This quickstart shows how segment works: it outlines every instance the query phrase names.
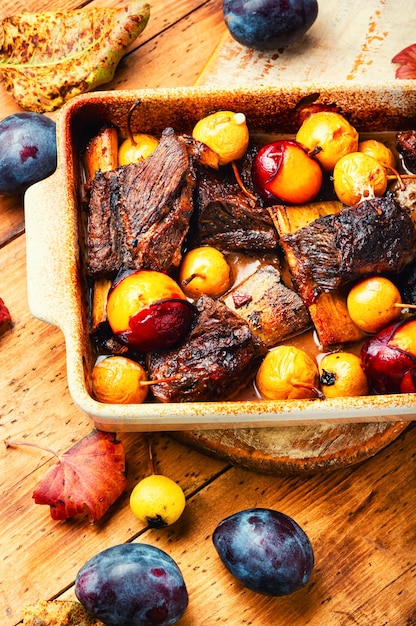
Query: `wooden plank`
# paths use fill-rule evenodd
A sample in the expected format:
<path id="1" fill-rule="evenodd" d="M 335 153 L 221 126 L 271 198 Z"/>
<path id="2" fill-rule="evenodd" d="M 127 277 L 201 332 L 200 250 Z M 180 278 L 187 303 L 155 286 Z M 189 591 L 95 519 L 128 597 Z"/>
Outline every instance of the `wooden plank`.
<path id="1" fill-rule="evenodd" d="M 130 54 L 125 57 L 112 83 L 108 83 L 108 88 L 115 89 L 156 88 L 161 87 L 166 88 L 178 86 L 190 86 L 194 84 L 201 72 L 201 65 L 195 62 L 196 50 L 199 58 L 208 58 L 214 51 L 216 43 L 225 30 L 225 26 L 219 11 L 221 0 L 214 0 L 202 4 L 198 10 L 185 16 L 171 27 L 169 31 L 162 31 L 156 40 L 151 40 Z"/>
<path id="2" fill-rule="evenodd" d="M 269 52 L 256 51 L 238 44 L 227 32 L 200 77 L 200 83 L 222 86 L 233 84 L 260 82 L 265 85 L 282 82 L 369 81 L 394 81 L 397 66 L 391 62 L 394 55 L 415 41 L 413 20 L 404 18 L 406 10 L 392 0 L 374 0 L 365 3 L 358 0 L 328 0 L 320 3 L 317 19 L 304 38 L 287 48 Z"/>
<path id="3" fill-rule="evenodd" d="M 172 527 L 159 531 L 146 532 L 137 540 L 155 545 L 165 550 L 177 561 L 183 573 L 190 596 L 189 607 L 180 622 L 181 626 L 211 626 L 215 624 L 291 626 L 295 624 L 346 626 L 353 624 L 414 624 L 416 568 L 416 536 L 413 511 L 416 504 L 416 494 L 407 485 L 416 470 L 416 430 L 412 429 L 376 457 L 354 468 L 308 476 L 281 477 L 277 480 L 235 468 L 220 476 L 190 499 L 185 517 Z M 311 540 L 315 554 L 315 568 L 308 586 L 292 595 L 276 598 L 260 595 L 243 588 L 226 570 L 219 560 L 210 538 L 217 523 L 230 514 L 254 506 L 274 508 L 291 516 L 301 525 Z M 63 597 L 73 597 L 72 588 Z"/>
<path id="4" fill-rule="evenodd" d="M 221 0 L 202 2 L 183 0 L 177 2 L 166 0 L 166 2 L 151 4 L 151 17 L 146 28 L 120 63 L 112 82 L 102 86 L 102 89 L 125 89 L 171 87 L 179 85 L 192 85 L 197 78 L 201 69 L 201 63 L 196 62 L 196 50 L 198 50 L 198 58 L 206 59 L 211 55 L 225 28 L 220 12 Z M 0 208 L 5 217 L 0 222 L 0 246 L 24 230 L 23 198 L 19 197 L 9 198 L 0 196 Z M 0 103 L 1 119 L 13 113 L 22 111 L 0 82 Z M 31 5 L 38 11 L 55 8 L 59 10 L 63 8 L 62 2 L 46 3 L 42 0 L 37 0 Z M 0 8 L 0 18 L 17 13 L 16 7 L 7 0 L 5 5 Z M 87 6 L 115 6 L 111 0 L 96 0 Z M 65 4 L 65 9 L 75 8 L 81 3 Z M 46 115 L 57 120 L 59 110 Z"/>
<path id="5" fill-rule="evenodd" d="M 40 451 L 28 448 L 8 448 L 3 458 L 4 465 L 14 463 L 15 457 L 28 474 L 27 480 L 15 482 L 9 489 L 2 490 L 0 501 L 2 520 L 0 535 L 0 547 L 3 565 L 13 571 L 13 584 L 0 585 L 0 605 L 4 610 L 2 624 L 10 626 L 20 620 L 22 607 L 41 599 L 50 599 L 61 594 L 74 580 L 80 565 L 101 550 L 112 545 L 129 541 L 143 531 L 144 527 L 131 512 L 129 504 L 130 493 L 137 482 L 149 474 L 146 439 L 141 434 L 124 434 L 119 437 L 124 442 L 128 464 L 126 489 L 120 498 L 100 521 L 91 526 L 84 515 L 67 522 L 54 522 L 49 515 L 49 507 L 34 504 L 31 496 L 36 484 L 46 473 L 48 466 L 56 462 L 53 458 L 45 465 L 38 467 L 38 457 L 46 458 Z M 227 469 L 228 464 L 214 459 L 202 458 L 200 454 L 178 444 L 164 435 L 154 435 L 154 454 L 157 471 L 170 477 L 179 483 L 187 496 L 197 490 Z M 25 439 L 34 440 L 39 444 L 53 445 L 54 431 L 70 433 L 68 426 L 63 432 L 60 421 L 50 419 L 41 438 L 34 431 L 30 431 Z M 74 439 L 78 440 L 81 433 L 74 433 Z M 191 520 L 187 512 L 185 520 Z"/>
<path id="6" fill-rule="evenodd" d="M 189 498 L 186 510 L 178 524 L 159 531 L 143 531 L 129 512 L 128 497 L 130 487 L 146 473 L 142 435 L 123 434 L 129 465 L 127 492 L 101 523 L 90 526 L 81 519 L 64 523 L 52 522 L 46 507 L 36 506 L 30 498 L 35 484 L 54 460 L 38 450 L 4 448 L 0 458 L 2 524 L 0 534 L 4 576 L 0 590 L 0 603 L 4 626 L 14 626 L 20 619 L 22 606 L 39 598 L 74 597 L 72 585 L 76 573 L 86 559 L 107 546 L 137 538 L 165 549 L 181 566 L 190 594 L 190 605 L 180 622 L 181 626 L 210 626 L 220 624 L 264 626 L 278 622 L 282 626 L 297 624 L 344 626 L 351 624 L 415 624 L 415 492 L 409 488 L 415 473 L 416 428 L 412 427 L 387 448 L 363 464 L 331 472 L 276 477 L 256 474 L 195 452 L 164 435 L 156 435 L 155 452 L 159 470 L 179 481 Z M 5 299 L 15 320 L 14 329 L 0 339 L 2 361 L 0 383 L 2 436 L 25 437 L 64 451 L 90 431 L 91 421 L 74 407 L 67 390 L 65 372 L 65 349 L 60 331 L 32 318 L 26 304 L 25 237 L 19 237 L 0 250 L 1 296 Z M 274 507 L 294 517 L 303 526 L 314 544 L 316 565 L 310 586 L 292 596 L 278 599 L 257 595 L 242 588 L 225 570 L 212 547 L 211 534 L 217 522 L 227 515 L 252 505 Z M 161 35 L 154 41 L 146 39 L 146 61 L 129 64 L 117 88 L 146 79 L 146 86 L 163 85 L 165 80 L 189 85 L 223 28 L 219 0 L 202 3 L 181 0 L 176 4 L 169 0 L 154 7 L 160 16 Z M 170 18 L 175 10 L 182 11 L 186 21 L 175 26 Z M 0 198 L 1 216 L 16 209 Z M 24 5 L 5 0 L 7 12 Z M 5 115 L 2 97 L 6 97 L 0 87 L 0 107 Z M 397 6 L 397 19 L 403 20 L 403 9 Z M 43 0 L 31 0 L 30 7 L 38 6 Z M 8 218 L 10 233 L 17 232 Z M 201 53 L 197 38 L 204 38 Z"/>
<path id="7" fill-rule="evenodd" d="M 50 519 L 47 507 L 35 506 L 31 497 L 35 485 L 54 461 L 48 453 L 28 448 L 7 448 L 0 458 L 2 525 L 0 540 L 5 563 L 13 565 L 14 577 L 13 585 L 4 585 L 0 593 L 0 603 L 5 609 L 4 624 L 11 625 L 19 621 L 21 608 L 28 602 L 59 595 L 73 579 L 79 566 L 79 555 L 86 560 L 104 546 L 113 544 L 115 527 L 119 541 L 127 541 L 142 530 L 130 513 L 128 497 L 132 487 L 147 471 L 142 435 L 123 435 L 125 441 L 129 472 L 126 493 L 102 523 L 91 527 L 82 519 L 65 524 L 59 524 Z M 63 336 L 59 330 L 33 318 L 27 306 L 25 236 L 15 237 L 22 231 L 23 215 L 21 200 L 0 198 L 1 213 L 11 218 L 2 221 L 0 233 L 4 243 L 11 242 L 0 250 L 0 269 L 2 276 L 2 296 L 10 309 L 14 322 L 13 330 L 1 338 L 2 354 L 8 354 L 8 365 L 0 380 L 0 394 L 2 398 L 2 425 L 9 438 L 30 441 L 53 448 L 57 453 L 65 451 L 91 430 L 92 422 L 76 408 L 68 392 L 65 371 L 65 348 Z M 178 3 L 169 2 L 158 6 L 149 41 L 131 52 L 122 64 L 111 88 L 155 87 L 178 84 L 192 84 L 200 67 L 192 54 L 192 47 L 202 40 L 203 53 L 209 56 L 218 38 L 218 26 L 223 27 L 218 17 L 218 3 L 191 3 L 183 1 Z M 213 458 L 209 458 L 161 435 L 156 442 L 155 455 L 159 470 L 177 480 L 188 494 L 197 490 L 227 468 L 229 463 Z M 0 104 L 4 116 L 17 110 L 14 101 L 5 91 L 0 91 Z M 73 545 L 80 545 L 79 538 L 81 534 L 85 537 L 75 559 L 73 555 Z M 30 550 L 16 550 L 16 544 L 31 545 Z M 157 47 L 151 39 L 163 30 Z M 172 56 L 172 40 L 177 42 L 177 51 Z M 140 69 L 140 63 L 146 57 L 144 73 Z M 181 57 L 183 61 L 179 66 L 176 60 Z M 20 521 L 16 525 L 16 513 Z"/>

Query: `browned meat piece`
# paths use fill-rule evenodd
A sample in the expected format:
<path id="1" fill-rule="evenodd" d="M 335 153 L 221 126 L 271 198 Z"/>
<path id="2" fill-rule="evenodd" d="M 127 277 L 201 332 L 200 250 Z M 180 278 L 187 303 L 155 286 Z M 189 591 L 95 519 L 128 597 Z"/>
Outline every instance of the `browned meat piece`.
<path id="1" fill-rule="evenodd" d="M 416 174 L 416 130 L 411 130 L 398 133 L 396 137 L 396 148 L 398 152 L 402 155 L 404 164 L 409 171 Z"/>
<path id="2" fill-rule="evenodd" d="M 363 201 L 355 206 L 346 208 L 336 214 L 323 216 L 295 232 L 282 235 L 281 242 L 288 256 L 292 259 L 291 268 L 293 279 L 302 298 L 307 305 L 315 301 L 319 294 L 337 289 L 365 275 L 373 273 L 397 273 L 404 269 L 416 256 L 416 231 L 413 222 L 409 216 L 391 196 Z"/>
<path id="3" fill-rule="evenodd" d="M 203 296 L 196 303 L 199 313 L 198 321 L 188 338 L 180 347 L 174 350 L 149 354 L 147 366 L 151 380 L 176 376 L 173 380 L 151 386 L 153 393 L 158 400 L 165 402 L 217 401 L 230 399 L 253 378 L 261 360 L 267 352 L 265 346 L 253 336 L 247 324 L 226 307 L 222 302 Z"/>
<path id="4" fill-rule="evenodd" d="M 188 232 L 190 220 L 193 211 L 192 194 L 194 183 L 194 174 L 186 144 L 178 138 L 172 129 L 166 129 L 163 133 L 158 147 L 150 157 L 140 163 L 127 165 L 108 172 L 98 172 L 91 184 L 87 240 L 87 273 L 93 277 L 110 275 L 121 269 L 138 269 L 143 268 L 161 271 L 169 271 L 180 264 L 183 242 Z"/>
<path id="5" fill-rule="evenodd" d="M 299 295 L 282 283 L 280 271 L 272 265 L 266 265 L 259 268 L 239 285 L 224 297 L 225 304 L 239 316 L 246 321 L 254 335 L 263 341 L 268 348 L 276 345 L 276 344 L 304 331 L 311 326 L 311 320 L 307 309 Z"/>
<path id="6" fill-rule="evenodd" d="M 258 202 L 251 200 L 241 189 L 230 166 L 221 168 L 217 171 L 207 168 L 197 168 L 196 205 L 197 224 L 195 245 L 211 245 L 223 250 L 239 250 L 256 251 L 275 250 L 278 243 L 278 237 L 267 209 Z M 242 181 L 247 189 L 251 192 L 251 163 L 256 149 L 252 146 L 246 157 L 240 165 Z"/>

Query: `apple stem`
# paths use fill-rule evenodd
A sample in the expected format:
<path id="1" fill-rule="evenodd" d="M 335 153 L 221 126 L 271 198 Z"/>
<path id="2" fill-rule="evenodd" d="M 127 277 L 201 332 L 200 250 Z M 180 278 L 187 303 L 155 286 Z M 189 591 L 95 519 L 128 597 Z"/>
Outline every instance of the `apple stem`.
<path id="1" fill-rule="evenodd" d="M 134 102 L 128 113 L 127 122 L 127 128 L 128 138 L 133 146 L 137 145 L 136 139 L 135 141 L 134 135 L 131 128 L 131 121 L 132 115 L 134 111 L 139 104 L 141 104 L 141 100 L 139 99 Z"/>
<path id="2" fill-rule="evenodd" d="M 393 175 L 387 175 L 387 180 L 397 180 L 399 184 L 401 191 L 405 191 L 405 184 L 403 181 L 407 179 L 416 179 L 416 175 L 414 174 L 401 174 L 394 168 L 384 163 L 382 163 L 383 166 L 393 172 Z"/>
<path id="3" fill-rule="evenodd" d="M 323 150 L 321 146 L 317 145 L 312 149 L 308 151 L 307 150 L 307 155 L 311 158 L 315 158 L 317 154 L 319 154 Z"/>
<path id="4" fill-rule="evenodd" d="M 242 180 L 236 164 L 234 160 L 231 163 L 234 174 L 238 184 L 243 192 L 247 197 L 255 202 L 257 201 L 257 197 L 248 190 L 245 186 Z"/>
<path id="5" fill-rule="evenodd" d="M 146 435 L 147 442 L 148 460 L 149 458 L 150 471 L 152 475 L 156 474 L 156 469 L 154 456 L 153 451 L 153 440 L 152 436 L 148 434 L 149 435 Z"/>
<path id="6" fill-rule="evenodd" d="M 416 309 L 416 304 L 412 304 L 398 303 L 394 303 L 394 306 L 400 308 L 404 309 L 408 308 L 412 309 Z"/>
<path id="7" fill-rule="evenodd" d="M 236 125 L 242 125 L 246 123 L 246 117 L 244 113 L 239 112 L 234 115 L 234 118 L 233 118 Z"/>
<path id="8" fill-rule="evenodd" d="M 190 282 L 196 278 L 203 278 L 205 277 L 198 273 L 193 273 L 187 278 L 182 280 L 181 283 L 184 287 L 185 286 L 189 285 Z"/>
<path id="9" fill-rule="evenodd" d="M 294 380 L 291 380 L 291 384 L 295 387 L 298 387 L 308 389 L 312 391 L 316 394 L 316 397 L 320 399 L 324 399 L 325 397 L 324 395 L 319 388 L 314 385 L 309 384 Z"/>
<path id="10" fill-rule="evenodd" d="M 405 188 L 405 185 L 403 181 L 402 177 L 396 169 L 384 163 L 381 164 L 387 169 L 393 172 L 393 175 L 387 176 L 388 181 L 389 180 L 393 180 L 397 179 L 398 183 L 402 192 Z"/>
<path id="11" fill-rule="evenodd" d="M 180 379 L 180 375 L 178 373 L 177 375 L 173 375 L 169 377 L 162 378 L 153 380 L 146 380 L 140 381 L 140 385 L 143 386 L 148 386 L 171 381 Z"/>

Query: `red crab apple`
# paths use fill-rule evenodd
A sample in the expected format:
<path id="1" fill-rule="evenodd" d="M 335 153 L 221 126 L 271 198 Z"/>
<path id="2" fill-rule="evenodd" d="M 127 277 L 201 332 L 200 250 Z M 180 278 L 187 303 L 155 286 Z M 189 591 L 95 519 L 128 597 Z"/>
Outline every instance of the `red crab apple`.
<path id="1" fill-rule="evenodd" d="M 145 352 L 169 348 L 183 340 L 189 331 L 195 316 L 195 307 L 187 300 L 185 295 L 176 282 L 169 276 L 161 272 L 150 270 L 138 270 L 123 276 L 114 283 L 109 293 L 107 304 L 107 318 L 113 333 L 120 341 L 140 351 Z"/>
<path id="2" fill-rule="evenodd" d="M 308 154 L 307 149 L 301 144 L 293 140 L 280 140 L 263 146 L 258 152 L 253 162 L 252 171 L 253 180 L 256 191 L 266 202 L 274 202 L 278 200 L 294 204 L 301 204 L 306 203 L 314 199 L 320 190 L 323 177 L 321 168 L 318 162 Z"/>
<path id="3" fill-rule="evenodd" d="M 368 339 L 363 345 L 361 352 L 361 357 L 364 370 L 373 388 L 376 393 L 416 393 L 416 316 L 392 323 Z"/>

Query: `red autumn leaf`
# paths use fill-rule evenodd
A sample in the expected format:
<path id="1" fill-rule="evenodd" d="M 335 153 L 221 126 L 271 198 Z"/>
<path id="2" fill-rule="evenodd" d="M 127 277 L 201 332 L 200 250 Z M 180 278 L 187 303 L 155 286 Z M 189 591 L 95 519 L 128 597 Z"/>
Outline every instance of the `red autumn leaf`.
<path id="1" fill-rule="evenodd" d="M 399 79 L 416 79 L 416 44 L 412 44 L 405 48 L 392 58 L 392 63 L 398 64 L 399 66 L 396 70 L 395 77 Z"/>
<path id="2" fill-rule="evenodd" d="M 10 313 L 3 300 L 0 297 L 0 335 L 2 334 L 10 328 L 12 324 L 12 321 Z"/>
<path id="3" fill-rule="evenodd" d="M 68 519 L 87 510 L 91 523 L 99 520 L 122 493 L 126 485 L 125 470 L 125 457 L 123 444 L 115 439 L 115 435 L 94 430 L 62 455 L 57 462 L 37 485 L 33 494 L 36 504 L 49 504 L 51 517 L 55 520 L 63 520 Z"/>

